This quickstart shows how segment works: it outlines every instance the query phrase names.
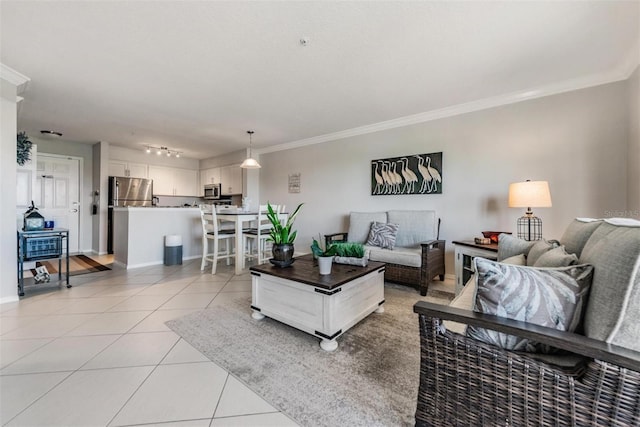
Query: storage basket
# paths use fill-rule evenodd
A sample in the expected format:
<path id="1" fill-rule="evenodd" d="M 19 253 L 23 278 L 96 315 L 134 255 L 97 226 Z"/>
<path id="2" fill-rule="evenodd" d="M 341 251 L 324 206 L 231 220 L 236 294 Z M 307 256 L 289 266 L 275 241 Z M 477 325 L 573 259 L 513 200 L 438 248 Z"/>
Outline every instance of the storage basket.
<path id="1" fill-rule="evenodd" d="M 62 253 L 62 236 L 50 236 L 48 237 L 30 237 L 25 239 L 25 247 L 24 260 L 26 261 L 44 258 L 51 258 L 60 257 Z"/>

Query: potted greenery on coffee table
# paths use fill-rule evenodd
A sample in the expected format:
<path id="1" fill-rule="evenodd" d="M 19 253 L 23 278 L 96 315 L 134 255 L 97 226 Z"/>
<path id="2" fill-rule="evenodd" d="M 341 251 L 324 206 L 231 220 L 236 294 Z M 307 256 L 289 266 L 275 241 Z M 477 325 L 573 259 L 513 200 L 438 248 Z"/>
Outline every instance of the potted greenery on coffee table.
<path id="1" fill-rule="evenodd" d="M 331 244 L 323 249 L 315 238 L 312 243 L 311 248 L 313 255 L 317 258 L 318 262 L 319 272 L 320 275 L 326 275 L 331 273 L 331 267 L 333 259 L 337 252 L 336 244 Z"/>
<path id="2" fill-rule="evenodd" d="M 343 242 L 345 243 L 335 243 L 336 251 L 336 255 L 334 258 L 334 262 L 344 264 L 363 266 L 363 267 L 368 265 L 368 254 L 363 244 L 359 243 Z"/>
<path id="3" fill-rule="evenodd" d="M 267 217 L 271 223 L 272 227 L 269 232 L 270 237 L 267 240 L 273 243 L 272 252 L 274 258 L 269 261 L 276 265 L 282 267 L 287 267 L 293 263 L 294 246 L 293 244 L 297 235 L 297 231 L 291 229 L 296 216 L 304 203 L 299 204 L 292 214 L 288 216 L 288 218 L 285 224 L 281 222 L 279 215 L 268 202 L 267 204 Z"/>

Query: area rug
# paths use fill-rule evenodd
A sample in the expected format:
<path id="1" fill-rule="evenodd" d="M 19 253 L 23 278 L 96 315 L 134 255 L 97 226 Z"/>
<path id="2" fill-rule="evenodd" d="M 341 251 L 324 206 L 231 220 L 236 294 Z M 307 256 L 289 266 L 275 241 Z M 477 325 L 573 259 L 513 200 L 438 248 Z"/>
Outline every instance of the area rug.
<path id="1" fill-rule="evenodd" d="M 373 313 L 338 338 L 339 346 L 335 352 L 325 352 L 319 348 L 319 339 L 269 318 L 258 321 L 251 318 L 250 299 L 245 297 L 223 306 L 217 306 L 165 323 L 174 331 L 211 360 L 220 365 L 279 410 L 287 414 L 302 426 L 390 426 L 413 425 L 419 381 L 419 360 L 420 356 L 418 318 L 411 309 L 418 299 L 446 304 L 454 297 L 452 293 L 435 291 L 422 298 L 414 289 L 385 283 L 385 312 L 381 314 Z"/>
<path id="2" fill-rule="evenodd" d="M 111 270 L 111 267 L 103 264 L 85 255 L 79 254 L 81 255 L 74 255 L 69 257 L 69 275 L 73 276 L 97 272 Z M 36 267 L 44 265 L 51 276 L 58 273 L 58 261 L 55 260 L 36 261 Z M 62 273 L 66 273 L 66 261 L 63 257 L 62 262 Z M 37 274 L 35 269 L 31 269 L 30 271 L 33 277 Z"/>

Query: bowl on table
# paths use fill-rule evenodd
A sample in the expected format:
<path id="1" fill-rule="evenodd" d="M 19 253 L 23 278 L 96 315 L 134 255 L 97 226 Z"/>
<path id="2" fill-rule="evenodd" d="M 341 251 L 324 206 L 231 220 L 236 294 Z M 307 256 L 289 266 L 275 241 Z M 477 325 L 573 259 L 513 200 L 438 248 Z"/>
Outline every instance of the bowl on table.
<path id="1" fill-rule="evenodd" d="M 482 235 L 486 238 L 490 239 L 492 243 L 498 243 L 498 236 L 503 233 L 506 234 L 512 234 L 511 232 L 495 231 L 482 231 Z"/>

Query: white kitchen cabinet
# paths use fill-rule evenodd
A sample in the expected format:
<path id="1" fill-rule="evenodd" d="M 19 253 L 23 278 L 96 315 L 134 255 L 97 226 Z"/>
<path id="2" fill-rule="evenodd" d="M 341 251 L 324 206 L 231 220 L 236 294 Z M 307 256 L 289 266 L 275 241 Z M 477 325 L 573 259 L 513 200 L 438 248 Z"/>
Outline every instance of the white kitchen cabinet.
<path id="1" fill-rule="evenodd" d="M 149 165 L 149 178 L 153 180 L 153 191 L 154 195 L 158 195 L 198 197 L 198 172 L 194 170 L 190 170 L 186 169 Z"/>
<path id="2" fill-rule="evenodd" d="M 221 195 L 227 195 L 242 194 L 243 189 L 242 170 L 239 165 L 228 165 L 220 168 Z"/>
<path id="3" fill-rule="evenodd" d="M 109 160 L 109 176 L 133 177 L 134 178 L 148 178 L 148 165 L 144 164 L 136 163 L 130 163 L 125 161 L 117 160 Z"/>
<path id="4" fill-rule="evenodd" d="M 212 168 L 201 171 L 201 181 L 202 185 L 211 184 L 216 184 L 221 182 L 221 174 L 220 169 L 222 169 L 218 167 L 216 168 Z"/>

